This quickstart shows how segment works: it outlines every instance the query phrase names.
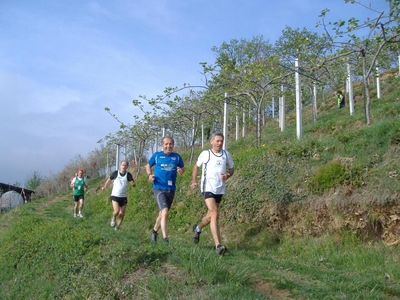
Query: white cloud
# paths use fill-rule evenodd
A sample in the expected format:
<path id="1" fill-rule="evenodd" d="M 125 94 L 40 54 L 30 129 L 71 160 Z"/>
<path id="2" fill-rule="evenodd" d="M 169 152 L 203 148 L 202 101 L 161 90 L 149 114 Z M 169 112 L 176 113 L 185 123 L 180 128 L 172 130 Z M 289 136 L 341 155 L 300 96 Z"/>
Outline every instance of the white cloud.
<path id="1" fill-rule="evenodd" d="M 21 115 L 31 113 L 54 113 L 71 103 L 79 101 L 80 98 L 79 91 L 63 86 L 50 86 L 46 85 L 41 82 L 34 81 L 34 79 L 27 78 L 17 74 L 4 73 L 0 73 L 2 94 L 2 100 L 4 107 L 16 115 Z M 1 115 L 7 116 L 8 112 L 2 110 Z"/>
<path id="2" fill-rule="evenodd" d="M 86 6 L 89 12 L 96 16 L 101 18 L 103 17 L 112 18 L 116 18 L 117 15 L 112 12 L 111 10 L 107 9 L 97 1 L 89 1 Z"/>

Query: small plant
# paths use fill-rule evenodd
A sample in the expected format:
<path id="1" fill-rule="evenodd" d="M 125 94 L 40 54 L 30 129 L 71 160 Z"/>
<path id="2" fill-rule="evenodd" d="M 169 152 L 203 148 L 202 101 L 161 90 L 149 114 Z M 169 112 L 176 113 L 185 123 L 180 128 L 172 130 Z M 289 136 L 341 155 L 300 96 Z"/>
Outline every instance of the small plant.
<path id="1" fill-rule="evenodd" d="M 326 164 L 321 166 L 310 180 L 310 189 L 314 192 L 319 193 L 334 187 L 343 183 L 348 176 L 345 166 L 341 164 L 341 162 L 337 160 L 331 161 Z"/>

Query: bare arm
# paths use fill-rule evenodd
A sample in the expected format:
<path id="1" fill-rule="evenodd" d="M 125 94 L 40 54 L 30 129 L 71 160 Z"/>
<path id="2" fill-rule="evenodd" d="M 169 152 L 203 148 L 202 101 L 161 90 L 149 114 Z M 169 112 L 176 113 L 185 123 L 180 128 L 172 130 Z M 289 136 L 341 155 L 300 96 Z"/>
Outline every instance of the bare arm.
<path id="1" fill-rule="evenodd" d="M 221 175 L 222 180 L 226 181 L 228 178 L 232 176 L 234 172 L 234 168 L 229 168 L 227 173 Z"/>
<path id="2" fill-rule="evenodd" d="M 228 171 L 230 175 L 228 176 L 232 176 L 234 173 L 234 168 L 229 168 Z"/>
<path id="3" fill-rule="evenodd" d="M 100 189 L 104 190 L 108 187 L 107 186 L 111 180 L 109 179 L 111 178 L 108 178 L 105 183 L 104 186 Z"/>
<path id="4" fill-rule="evenodd" d="M 152 173 L 151 166 L 148 164 L 147 163 L 145 167 L 146 171 L 146 172 L 148 176 L 149 181 L 152 182 L 154 181 L 154 175 Z"/>
<path id="5" fill-rule="evenodd" d="M 181 167 L 177 167 L 177 172 L 180 176 L 181 175 L 184 173 L 184 167 L 180 168 Z"/>
<path id="6" fill-rule="evenodd" d="M 197 181 L 198 167 L 196 163 L 193 168 L 192 175 L 192 181 L 190 186 L 192 189 L 196 188 L 197 184 Z"/>

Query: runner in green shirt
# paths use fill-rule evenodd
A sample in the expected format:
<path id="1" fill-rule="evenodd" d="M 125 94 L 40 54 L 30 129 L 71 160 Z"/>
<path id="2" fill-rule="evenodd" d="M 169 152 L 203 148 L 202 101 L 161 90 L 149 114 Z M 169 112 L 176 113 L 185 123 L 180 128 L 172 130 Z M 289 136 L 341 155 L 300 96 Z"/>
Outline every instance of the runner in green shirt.
<path id="1" fill-rule="evenodd" d="M 73 189 L 74 209 L 74 217 L 78 217 L 83 218 L 82 211 L 84 204 L 84 192 L 86 188 L 87 190 L 87 184 L 85 179 L 83 176 L 83 170 L 81 169 L 79 170 L 78 171 L 77 176 L 73 178 L 70 185 Z"/>

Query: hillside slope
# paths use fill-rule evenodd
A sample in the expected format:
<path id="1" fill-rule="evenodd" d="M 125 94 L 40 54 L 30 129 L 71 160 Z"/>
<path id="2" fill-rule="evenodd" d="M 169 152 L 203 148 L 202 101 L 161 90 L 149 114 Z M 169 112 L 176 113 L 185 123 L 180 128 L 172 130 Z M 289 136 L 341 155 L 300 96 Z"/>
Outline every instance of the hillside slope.
<path id="1" fill-rule="evenodd" d="M 400 183 L 399 179 L 400 155 L 400 98 L 398 78 L 390 72 L 382 76 L 381 87 L 381 99 L 376 99 L 376 92 L 372 81 L 371 99 L 372 125 L 366 126 L 364 118 L 364 100 L 358 84 L 355 90 L 355 114 L 350 116 L 348 106 L 343 109 L 337 109 L 334 94 L 324 103 L 319 103 L 320 107 L 316 124 L 312 120 L 311 106 L 304 109 L 303 124 L 303 137 L 299 142 L 296 138 L 295 115 L 289 115 L 285 132 L 279 132 L 277 120 L 270 120 L 266 126 L 261 149 L 251 149 L 252 141 L 249 139 L 231 144 L 231 151 L 238 162 L 237 167 L 238 171 L 232 179 L 228 194 L 232 201 L 225 212 L 225 218 L 245 223 L 257 222 L 269 230 L 287 232 L 291 234 L 317 236 L 346 228 L 356 232 L 366 239 L 382 240 L 388 245 L 396 245 L 400 243 Z"/>
<path id="2" fill-rule="evenodd" d="M 73 218 L 70 191 L 43 199 L 39 199 L 0 215 L 0 299 L 302 299 L 397 299 L 400 292 L 400 271 L 398 267 L 400 227 L 399 177 L 400 135 L 400 104 L 397 78 L 389 75 L 382 84 L 382 99 L 372 101 L 372 125 L 365 126 L 362 104 L 358 93 L 354 116 L 350 116 L 347 109 L 338 110 L 333 96 L 320 105 L 318 120 L 314 125 L 308 106 L 304 110 L 304 131 L 302 140 L 297 141 L 294 116 L 289 113 L 286 131 L 281 133 L 276 120 L 269 120 L 264 129 L 261 147 L 257 148 L 252 135 L 227 143 L 235 161 L 235 174 L 228 181 L 227 193 L 222 202 L 220 219 L 223 240 L 228 249 L 224 257 L 216 255 L 209 228 L 204 228 L 199 245 L 192 242 L 192 226 L 205 214 L 205 206 L 199 192 L 190 189 L 192 165 L 188 162 L 189 153 L 181 152 L 186 163 L 184 175 L 178 177 L 176 196 L 170 215 L 170 246 L 150 244 L 150 231 L 158 214 L 147 176 L 136 178 L 137 186 L 129 189 L 129 199 L 126 217 L 119 232 L 110 227 L 111 207 L 109 200 L 110 190 L 100 191 L 105 178 L 90 178 L 83 219 Z"/>

